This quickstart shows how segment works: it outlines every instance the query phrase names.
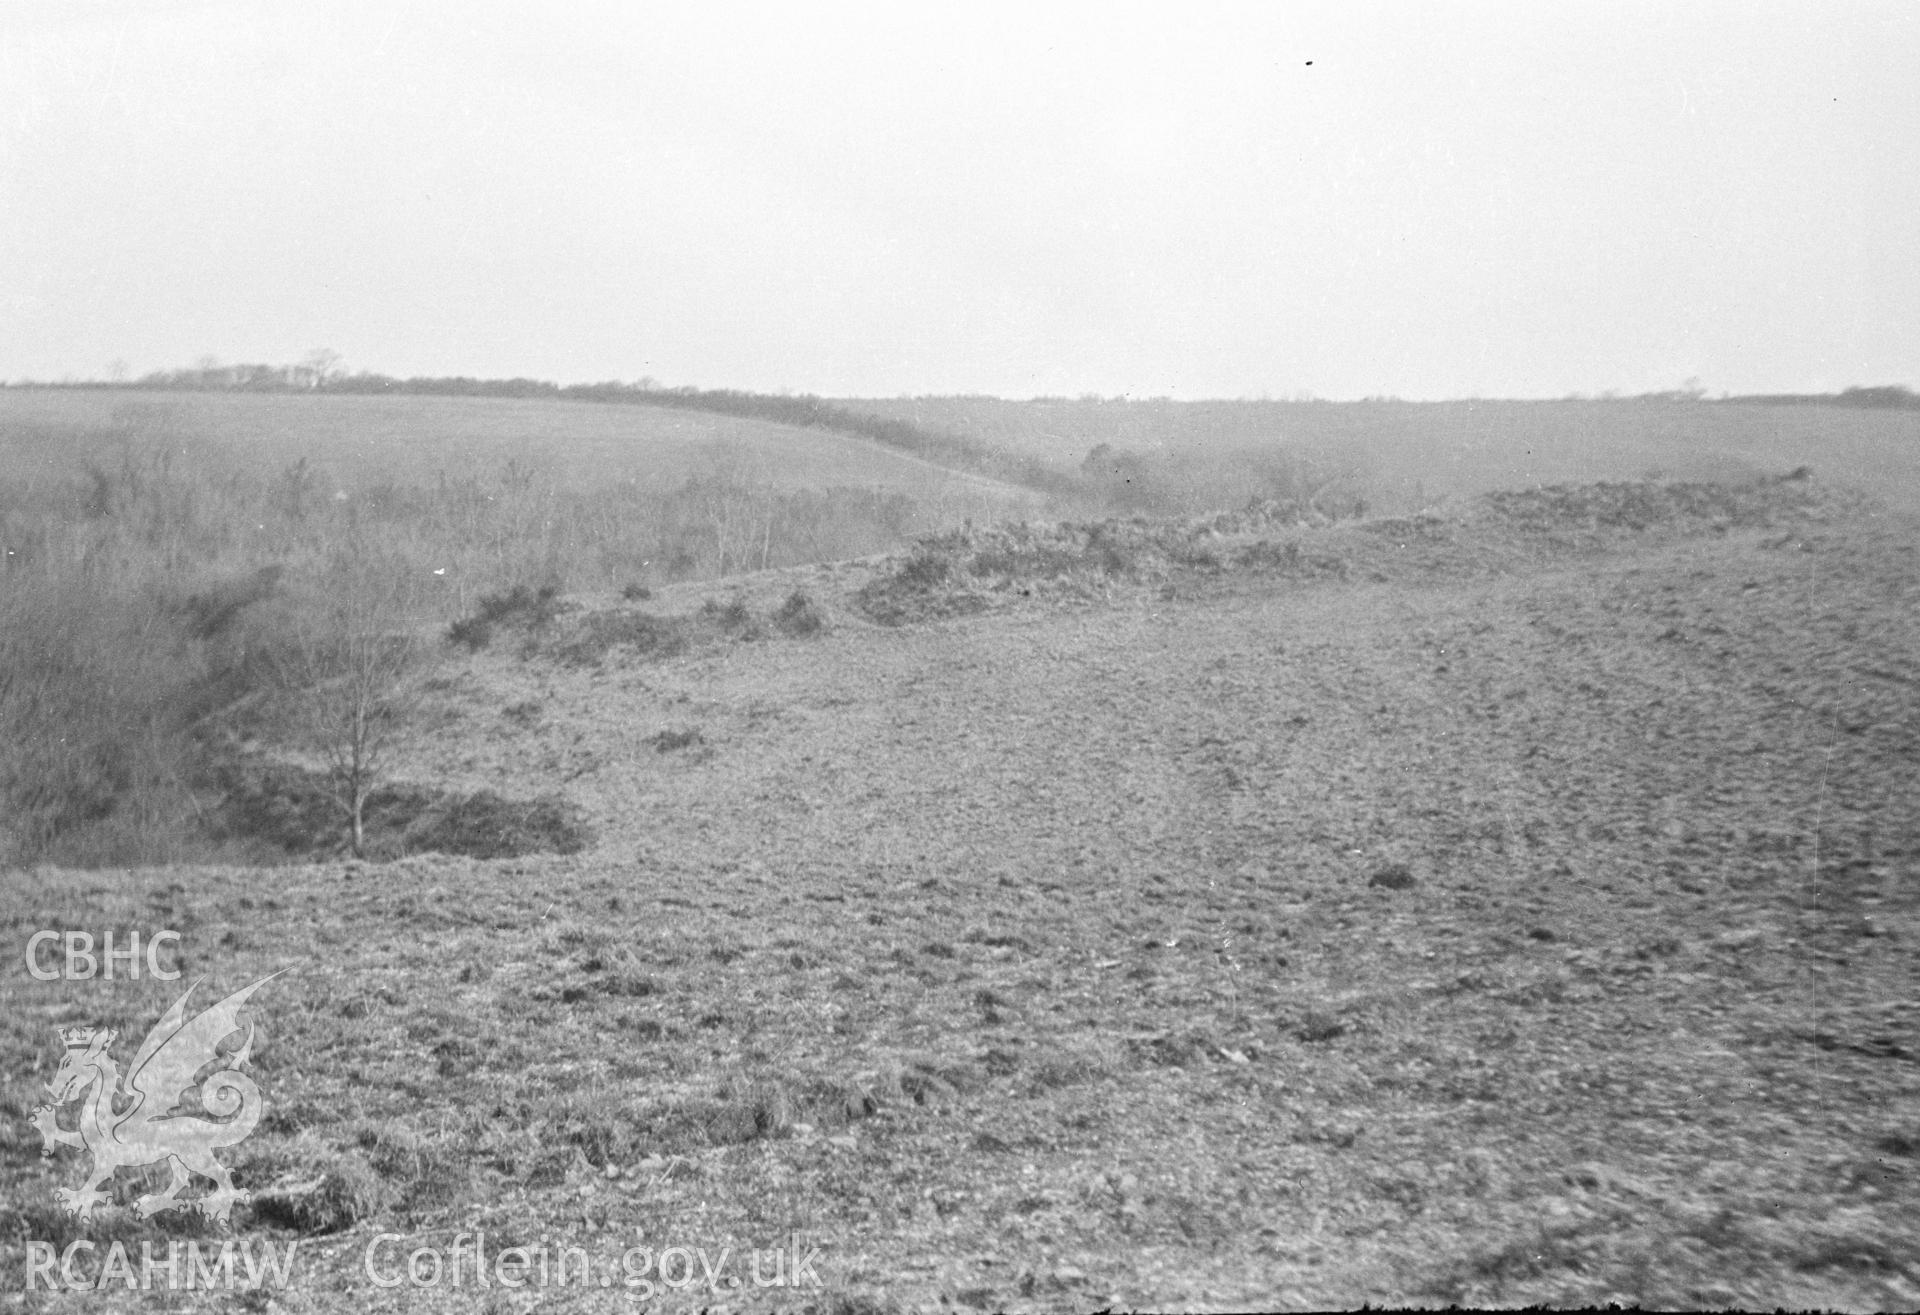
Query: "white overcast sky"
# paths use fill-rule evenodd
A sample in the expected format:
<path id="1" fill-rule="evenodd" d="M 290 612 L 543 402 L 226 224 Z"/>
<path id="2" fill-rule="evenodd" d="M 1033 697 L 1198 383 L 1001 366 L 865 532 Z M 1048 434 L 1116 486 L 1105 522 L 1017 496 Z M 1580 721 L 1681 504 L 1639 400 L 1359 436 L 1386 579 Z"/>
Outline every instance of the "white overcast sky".
<path id="1" fill-rule="evenodd" d="M 1670 388 L 1695 375 L 1712 391 L 1797 390 L 1920 380 L 1920 4 L 1312 4 L 734 6 L 725 4 L 219 3 L 0 0 L 0 378 L 102 377 L 116 359 L 139 373 L 195 360 L 289 362 L 322 345 L 378 373 L 634 380 L 852 395 L 945 392 L 1442 398 Z"/>

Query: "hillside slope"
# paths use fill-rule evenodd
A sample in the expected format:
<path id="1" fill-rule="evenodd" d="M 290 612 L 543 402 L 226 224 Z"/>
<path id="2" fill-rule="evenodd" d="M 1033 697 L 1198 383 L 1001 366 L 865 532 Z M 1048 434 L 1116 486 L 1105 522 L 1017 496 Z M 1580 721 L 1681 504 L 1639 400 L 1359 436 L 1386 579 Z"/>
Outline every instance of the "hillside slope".
<path id="1" fill-rule="evenodd" d="M 453 786 L 565 790 L 599 828 L 597 847 L 566 858 L 4 877 L 9 929 L 162 923 L 187 929 L 183 953 L 230 985 L 296 963 L 273 987 L 259 1073 L 281 1112 L 246 1145 L 241 1179 L 265 1194 L 242 1233 L 326 1225 L 286 1309 L 464 1309 L 454 1290 L 364 1292 L 363 1251 L 381 1231 L 442 1248 L 455 1228 L 580 1245 L 603 1267 L 633 1244 L 770 1248 L 800 1230 L 821 1253 L 822 1301 L 989 1308 L 1258 1308 L 1420 1302 L 1892 1308 L 1920 1303 L 1920 1087 L 1920 967 L 1920 574 L 1913 521 L 1790 479 L 1742 488 L 1636 485 L 1503 495 L 1456 515 L 1308 532 L 1231 518 L 1203 526 L 955 535 L 912 556 L 754 576 L 736 594 L 750 617 L 803 589 L 826 614 L 822 633 L 705 643 L 672 658 L 574 643 L 612 599 L 444 671 L 404 772 Z M 172 995 L 155 983 L 33 983 L 17 968 L 2 982 L 7 1116 L 37 1102 L 47 1025 L 152 1018 Z M 63 1237 L 50 1192 L 78 1172 L 14 1134 L 7 1234 Z M 718 590 L 676 585 L 653 607 L 690 616 Z M 618 1291 L 568 1294 L 581 1310 L 625 1308 Z M 342 1187 L 323 1210 L 298 1190 L 322 1178 Z M 723 1289 L 729 1304 L 762 1310 L 769 1294 Z"/>
<path id="2" fill-rule="evenodd" d="M 276 469 L 306 457 L 349 489 L 370 480 L 406 483 L 506 466 L 550 472 L 562 488 L 588 488 L 611 481 L 667 488 L 709 472 L 718 460 L 780 488 L 868 487 L 979 506 L 981 518 L 1030 512 L 1043 501 L 1036 492 L 970 472 L 953 470 L 858 436 L 695 411 L 563 401 L 433 396 L 369 396 L 0 388 L 0 459 L 14 476 L 40 469 L 63 476 L 90 456 L 111 459 L 116 443 L 166 441 L 231 447 Z"/>

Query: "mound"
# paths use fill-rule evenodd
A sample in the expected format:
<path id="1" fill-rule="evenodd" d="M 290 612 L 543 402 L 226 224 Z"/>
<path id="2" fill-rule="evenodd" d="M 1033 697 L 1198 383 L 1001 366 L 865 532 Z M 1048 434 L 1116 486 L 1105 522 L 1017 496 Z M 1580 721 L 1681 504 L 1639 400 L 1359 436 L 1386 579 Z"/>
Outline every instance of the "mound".
<path id="1" fill-rule="evenodd" d="M 1072 598 L 1108 597 L 1120 586 L 1156 586 L 1170 597 L 1226 574 L 1249 573 L 1282 580 L 1362 579 L 1373 581 L 1463 576 L 1522 569 L 1551 557 L 1597 553 L 1761 526 L 1810 524 L 1857 513 L 1864 505 L 1859 496 L 1820 485 L 1803 469 L 1778 478 L 1738 484 L 1642 482 L 1560 486 L 1483 495 L 1454 514 L 1380 519 L 1333 527 L 1301 524 L 1297 508 L 1268 502 L 1197 521 L 1125 521 L 967 530 L 928 538 L 857 592 L 854 605 L 869 618 L 886 625 L 978 613 L 1033 597 Z"/>

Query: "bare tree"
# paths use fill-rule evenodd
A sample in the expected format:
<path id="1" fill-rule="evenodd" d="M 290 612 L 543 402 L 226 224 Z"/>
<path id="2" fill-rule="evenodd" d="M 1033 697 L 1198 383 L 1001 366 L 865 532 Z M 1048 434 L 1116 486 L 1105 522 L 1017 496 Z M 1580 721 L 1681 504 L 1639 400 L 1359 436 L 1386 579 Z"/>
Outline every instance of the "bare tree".
<path id="1" fill-rule="evenodd" d="M 353 855 L 365 854 L 365 816 L 368 799 L 384 777 L 398 733 L 417 698 L 409 679 L 426 651 L 410 625 L 416 587 L 405 564 L 392 556 L 357 547 L 338 552 L 322 578 L 322 591 L 295 626 L 288 683 L 298 710 L 298 720 L 308 747 L 324 759 L 332 799 L 339 809 Z"/>
<path id="2" fill-rule="evenodd" d="M 339 353 L 331 349 L 322 347 L 308 352 L 302 360 L 298 371 L 308 388 L 321 388 L 340 373 L 343 359 Z"/>
<path id="3" fill-rule="evenodd" d="M 716 547 L 715 574 L 720 576 L 766 567 L 770 562 L 771 537 L 777 506 L 774 485 L 764 463 L 743 445 L 724 441 L 708 450 L 702 474 L 694 481 L 701 510 L 713 535 Z"/>

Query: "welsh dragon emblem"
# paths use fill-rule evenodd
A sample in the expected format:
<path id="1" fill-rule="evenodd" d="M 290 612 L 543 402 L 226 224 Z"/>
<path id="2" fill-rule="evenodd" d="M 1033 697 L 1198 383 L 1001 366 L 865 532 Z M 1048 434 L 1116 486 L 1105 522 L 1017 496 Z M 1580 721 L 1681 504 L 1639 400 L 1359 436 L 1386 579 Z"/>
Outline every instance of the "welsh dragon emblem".
<path id="1" fill-rule="evenodd" d="M 251 1057 L 255 1028 L 239 1014 L 251 995 L 280 972 L 247 985 L 184 1022 L 187 1001 L 204 977 L 189 986 L 151 1030 L 134 1055 L 124 1081 L 108 1050 L 118 1033 L 89 1027 L 61 1030 L 65 1054 L 47 1089 L 52 1101 L 35 1109 L 31 1123 L 43 1135 L 43 1157 L 62 1145 L 84 1148 L 94 1156 L 91 1171 L 82 1187 L 56 1189 L 56 1198 L 65 1209 L 84 1220 L 110 1195 L 101 1188 L 119 1168 L 170 1162 L 171 1180 L 165 1192 L 144 1194 L 134 1204 L 142 1219 L 168 1209 L 197 1207 L 217 1223 L 228 1224 L 232 1206 L 251 1197 L 234 1186 L 229 1171 L 212 1155 L 215 1148 L 237 1144 L 251 1133 L 262 1114 L 263 1098 L 253 1080 L 238 1071 Z M 194 1201 L 177 1199 L 193 1173 L 211 1180 L 218 1189 Z M 82 1100 L 75 1131 L 57 1125 L 58 1108 Z M 246 1037 L 233 1049 L 220 1044 L 243 1031 Z M 199 1098 L 190 1106 L 184 1102 L 191 1091 Z"/>

